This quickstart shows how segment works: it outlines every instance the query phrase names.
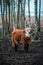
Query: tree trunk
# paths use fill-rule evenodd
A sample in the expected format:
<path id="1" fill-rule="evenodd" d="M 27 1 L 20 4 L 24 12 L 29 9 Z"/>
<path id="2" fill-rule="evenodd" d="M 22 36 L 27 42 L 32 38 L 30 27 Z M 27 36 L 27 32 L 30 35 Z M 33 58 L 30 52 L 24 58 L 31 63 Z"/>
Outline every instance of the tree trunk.
<path id="1" fill-rule="evenodd" d="M 2 3 L 1 5 L 1 9 L 2 13 L 1 11 L 2 18 L 2 22 L 3 30 L 3 35 L 5 32 L 5 25 L 4 16 L 5 8 L 5 4 L 4 0 L 3 1 L 3 11 L 2 8 Z"/>
<path id="2" fill-rule="evenodd" d="M 39 17 L 38 26 L 38 30 L 40 33 L 40 18 L 41 6 L 41 0 L 39 0 Z"/>
<path id="3" fill-rule="evenodd" d="M 8 29 L 9 35 L 10 33 L 10 3 L 8 7 L 9 9 L 9 20 Z"/>
<path id="4" fill-rule="evenodd" d="M 21 28 L 24 29 L 25 27 L 25 4 L 26 0 L 25 1 L 23 0 L 21 2 Z"/>
<path id="5" fill-rule="evenodd" d="M 12 28 L 12 32 L 13 30 L 13 16 L 12 12 L 13 8 L 13 4 L 11 4 L 11 16 Z"/>
<path id="6" fill-rule="evenodd" d="M 18 1 L 18 8 L 17 19 L 17 28 L 21 28 L 19 26 L 19 21 L 20 9 L 20 4 L 19 0 Z"/>
<path id="7" fill-rule="evenodd" d="M 7 23 L 7 3 L 6 5 L 6 25 Z"/>
<path id="8" fill-rule="evenodd" d="M 34 4 L 35 2 L 35 26 L 36 24 L 35 30 L 35 34 L 34 39 L 38 39 L 38 23 L 37 12 L 37 0 L 35 0 Z"/>
<path id="9" fill-rule="evenodd" d="M 29 23 L 30 21 L 30 0 L 28 0 L 28 11 Z"/>
<path id="10" fill-rule="evenodd" d="M 25 6 L 26 0 L 24 0 L 24 22 L 25 20 Z"/>
<path id="11" fill-rule="evenodd" d="M 2 21 L 3 33 L 4 35 L 4 28 L 3 23 L 3 19 L 2 17 Z M 2 0 L 1 2 L 1 18 L 2 16 Z"/>

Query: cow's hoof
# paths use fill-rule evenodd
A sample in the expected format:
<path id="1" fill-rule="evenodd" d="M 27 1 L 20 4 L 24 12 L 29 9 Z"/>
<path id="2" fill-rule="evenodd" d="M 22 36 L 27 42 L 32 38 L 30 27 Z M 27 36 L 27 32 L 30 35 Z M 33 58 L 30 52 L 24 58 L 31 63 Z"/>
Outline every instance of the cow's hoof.
<path id="1" fill-rule="evenodd" d="M 25 52 L 28 53 L 28 49 L 26 47 Z"/>

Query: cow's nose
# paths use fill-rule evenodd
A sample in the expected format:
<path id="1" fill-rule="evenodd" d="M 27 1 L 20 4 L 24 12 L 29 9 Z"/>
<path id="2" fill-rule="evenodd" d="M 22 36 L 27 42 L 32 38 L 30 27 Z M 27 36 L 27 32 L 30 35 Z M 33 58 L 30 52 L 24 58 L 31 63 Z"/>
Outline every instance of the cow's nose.
<path id="1" fill-rule="evenodd" d="M 28 37 L 28 34 L 25 34 L 26 37 Z"/>

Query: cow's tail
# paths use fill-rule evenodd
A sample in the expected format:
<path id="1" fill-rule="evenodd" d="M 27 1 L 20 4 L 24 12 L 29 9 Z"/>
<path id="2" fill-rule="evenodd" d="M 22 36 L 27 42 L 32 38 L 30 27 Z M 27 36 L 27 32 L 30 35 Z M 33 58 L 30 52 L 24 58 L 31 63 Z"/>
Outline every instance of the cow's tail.
<path id="1" fill-rule="evenodd" d="M 14 35 L 12 33 L 12 47 L 15 47 L 14 42 Z"/>

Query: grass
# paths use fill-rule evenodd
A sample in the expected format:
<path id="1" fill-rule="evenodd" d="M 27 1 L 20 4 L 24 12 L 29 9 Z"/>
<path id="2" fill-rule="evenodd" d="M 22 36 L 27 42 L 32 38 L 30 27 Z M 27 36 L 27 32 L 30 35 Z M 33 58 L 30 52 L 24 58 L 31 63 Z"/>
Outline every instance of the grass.
<path id="1" fill-rule="evenodd" d="M 42 40 L 32 40 L 32 42 L 40 42 Z"/>

